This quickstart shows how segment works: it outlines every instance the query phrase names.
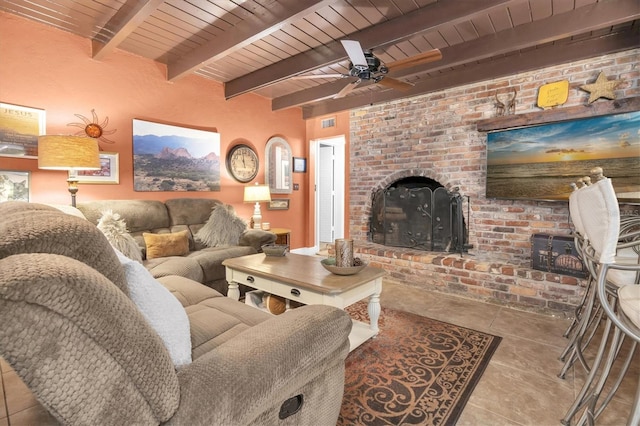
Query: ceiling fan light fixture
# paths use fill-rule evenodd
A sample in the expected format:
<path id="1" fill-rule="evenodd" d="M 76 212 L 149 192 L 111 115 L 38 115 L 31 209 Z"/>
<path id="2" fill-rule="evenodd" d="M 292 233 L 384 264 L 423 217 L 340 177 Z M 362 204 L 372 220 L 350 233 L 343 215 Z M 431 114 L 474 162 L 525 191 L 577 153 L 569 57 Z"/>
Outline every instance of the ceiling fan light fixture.
<path id="1" fill-rule="evenodd" d="M 377 71 L 381 64 L 381 61 L 370 51 L 366 51 L 364 52 L 368 67 L 369 70 L 373 71 Z"/>
<path id="2" fill-rule="evenodd" d="M 386 76 L 389 72 L 404 68 L 410 67 L 440 59 L 442 58 L 440 51 L 436 49 L 384 65 L 374 54 L 371 50 L 363 50 L 359 42 L 350 40 L 341 40 L 350 61 L 348 73 L 336 74 L 296 76 L 292 78 L 322 78 L 333 77 L 350 78 L 354 77 L 358 80 L 348 82 L 333 98 L 335 99 L 342 98 L 348 95 L 363 81 L 370 81 L 374 83 L 378 83 L 389 88 L 402 91 L 409 91 L 414 85 L 414 84 Z"/>
<path id="3" fill-rule="evenodd" d="M 361 74 L 362 73 L 367 71 L 367 68 L 363 68 L 356 66 L 350 66 L 349 72 L 349 76 L 355 77 L 359 77 Z"/>

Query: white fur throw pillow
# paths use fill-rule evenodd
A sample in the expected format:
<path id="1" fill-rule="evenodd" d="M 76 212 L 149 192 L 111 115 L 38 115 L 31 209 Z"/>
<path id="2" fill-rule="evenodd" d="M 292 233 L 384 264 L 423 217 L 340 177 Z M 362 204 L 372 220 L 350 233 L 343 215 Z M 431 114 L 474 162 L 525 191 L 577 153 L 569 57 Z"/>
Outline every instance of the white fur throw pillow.
<path id="1" fill-rule="evenodd" d="M 131 299 L 151 326 L 161 338 L 170 355 L 173 362 L 176 367 L 189 364 L 192 360 L 191 349 L 190 325 L 188 317 L 184 308 L 176 297 L 153 277 L 143 265 L 128 258 L 116 250 L 119 259 L 124 269 Z"/>
<path id="2" fill-rule="evenodd" d="M 97 225 L 98 229 L 105 235 L 112 246 L 130 259 L 142 263 L 142 257 L 141 250 L 134 238 L 128 233 L 125 221 L 121 219 L 119 214 L 115 213 L 111 210 L 107 210 L 102 213 L 102 215 Z"/>
<path id="3" fill-rule="evenodd" d="M 208 220 L 204 226 L 196 233 L 195 238 L 210 247 L 233 245 L 238 245 L 240 237 L 247 227 L 246 222 L 235 214 L 234 208 L 229 205 L 219 205 L 214 207 Z"/>

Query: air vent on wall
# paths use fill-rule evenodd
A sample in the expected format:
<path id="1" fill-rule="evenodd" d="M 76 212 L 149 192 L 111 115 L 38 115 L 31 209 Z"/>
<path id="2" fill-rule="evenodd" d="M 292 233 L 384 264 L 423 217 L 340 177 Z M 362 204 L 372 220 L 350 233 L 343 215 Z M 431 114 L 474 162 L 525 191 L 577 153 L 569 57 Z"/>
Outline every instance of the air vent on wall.
<path id="1" fill-rule="evenodd" d="M 335 127 L 335 121 L 336 121 L 335 117 L 330 117 L 332 118 L 329 118 L 321 120 L 321 128 L 326 128 Z"/>

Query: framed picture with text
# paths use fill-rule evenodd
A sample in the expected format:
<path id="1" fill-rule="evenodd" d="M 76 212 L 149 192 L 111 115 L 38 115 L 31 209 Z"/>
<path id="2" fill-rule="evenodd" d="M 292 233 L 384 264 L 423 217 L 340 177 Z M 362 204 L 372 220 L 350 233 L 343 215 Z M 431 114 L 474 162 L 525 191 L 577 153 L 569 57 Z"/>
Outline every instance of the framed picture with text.
<path id="1" fill-rule="evenodd" d="M 28 158 L 37 158 L 38 152 L 38 136 L 45 134 L 46 126 L 46 115 L 45 110 L 15 105 L 4 103 L 0 103 L 0 156 L 6 156 Z"/>

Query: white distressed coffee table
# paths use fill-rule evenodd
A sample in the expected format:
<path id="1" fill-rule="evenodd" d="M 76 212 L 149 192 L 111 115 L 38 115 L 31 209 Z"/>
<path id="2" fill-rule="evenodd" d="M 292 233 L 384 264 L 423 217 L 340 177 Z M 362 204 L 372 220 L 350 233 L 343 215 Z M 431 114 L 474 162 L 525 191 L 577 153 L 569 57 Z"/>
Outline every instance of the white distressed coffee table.
<path id="1" fill-rule="evenodd" d="M 382 277 L 386 274 L 384 270 L 368 266 L 355 275 L 341 276 L 330 273 L 321 265 L 319 257 L 288 253 L 282 257 L 265 256 L 262 252 L 258 254 L 227 259 L 222 263 L 226 268 L 226 279 L 229 284 L 227 296 L 238 301 L 240 292 L 238 285 L 242 284 L 304 304 L 321 304 L 333 306 L 342 309 L 368 297 L 368 305 L 369 325 L 355 320 L 350 337 L 350 351 L 378 333 L 378 321 L 380 314 L 380 294 L 382 290 Z"/>

